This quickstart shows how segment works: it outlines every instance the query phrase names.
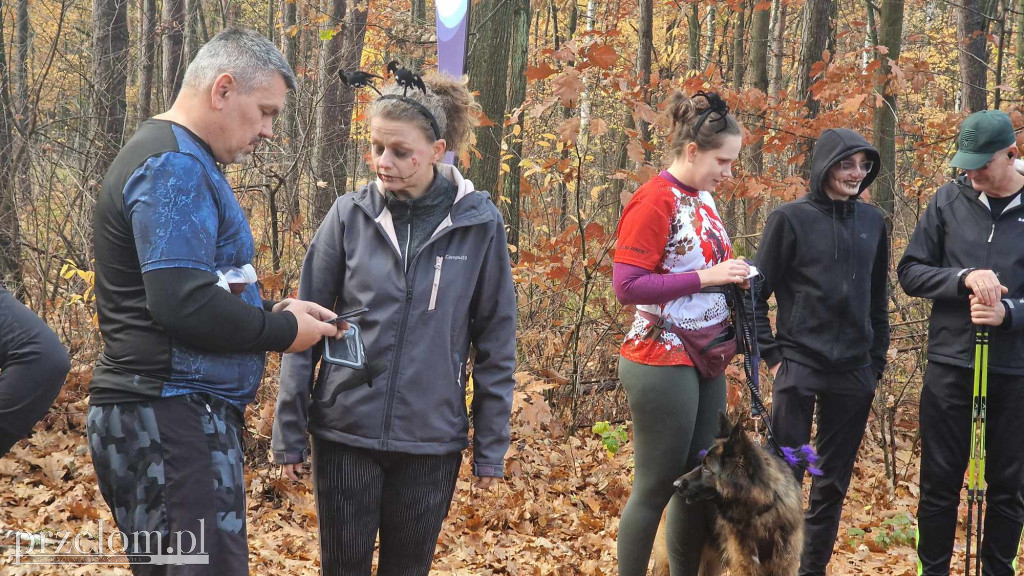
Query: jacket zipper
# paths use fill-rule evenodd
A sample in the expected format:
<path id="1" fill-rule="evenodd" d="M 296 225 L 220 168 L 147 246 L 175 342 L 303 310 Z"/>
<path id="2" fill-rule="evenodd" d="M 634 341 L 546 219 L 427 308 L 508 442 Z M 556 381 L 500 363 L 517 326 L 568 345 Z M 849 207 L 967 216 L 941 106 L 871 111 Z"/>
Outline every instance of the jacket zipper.
<path id="1" fill-rule="evenodd" d="M 390 450 L 390 422 L 392 417 L 393 405 L 397 382 L 405 340 L 405 336 L 413 297 L 413 292 L 406 269 L 404 273 L 406 286 L 406 296 L 402 311 L 402 317 L 396 339 L 395 353 L 391 363 L 385 401 L 386 405 L 384 417 L 382 424 L 382 450 Z M 438 239 L 451 231 L 462 226 L 458 226 L 453 223 L 427 240 L 409 264 L 414 264 L 424 249 Z M 378 229 L 383 232 L 378 224 Z"/>
<path id="2" fill-rule="evenodd" d="M 403 252 L 403 261 L 404 271 L 407 275 L 408 271 L 409 262 L 408 260 L 409 256 L 408 256 L 411 240 L 411 219 L 407 230 L 407 238 L 405 248 Z"/>
<path id="3" fill-rule="evenodd" d="M 434 310 L 436 305 L 436 300 L 440 283 L 442 266 L 444 260 L 442 256 L 438 256 L 435 261 L 434 268 L 435 269 L 432 286 L 431 294 L 428 308 L 428 312 Z"/>

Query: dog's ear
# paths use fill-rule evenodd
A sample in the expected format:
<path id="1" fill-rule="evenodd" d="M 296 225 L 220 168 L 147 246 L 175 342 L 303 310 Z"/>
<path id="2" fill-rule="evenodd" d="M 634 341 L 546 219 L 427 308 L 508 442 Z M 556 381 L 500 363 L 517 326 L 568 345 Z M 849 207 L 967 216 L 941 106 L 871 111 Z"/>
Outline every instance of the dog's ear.
<path id="1" fill-rule="evenodd" d="M 749 439 L 745 432 L 744 428 L 741 423 L 737 423 L 732 429 L 728 437 L 728 442 L 743 442 Z"/>
<path id="2" fill-rule="evenodd" d="M 728 438 L 732 432 L 734 428 L 732 424 L 729 420 L 725 412 L 721 411 L 719 413 L 719 427 L 718 438 Z"/>

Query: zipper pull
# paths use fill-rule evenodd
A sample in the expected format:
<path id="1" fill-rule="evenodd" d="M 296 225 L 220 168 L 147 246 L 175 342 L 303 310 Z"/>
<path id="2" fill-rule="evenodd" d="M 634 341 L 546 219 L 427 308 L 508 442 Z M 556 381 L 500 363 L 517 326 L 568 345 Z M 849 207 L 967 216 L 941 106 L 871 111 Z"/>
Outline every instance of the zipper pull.
<path id="1" fill-rule="evenodd" d="M 436 258 L 435 264 L 434 266 L 435 270 L 440 270 L 442 267 L 443 261 L 443 257 L 439 256 L 437 257 Z"/>
<path id="2" fill-rule="evenodd" d="M 411 302 L 413 299 L 413 292 L 411 287 L 407 289 L 407 302 Z"/>
<path id="3" fill-rule="evenodd" d="M 991 243 L 994 235 L 995 227 L 995 223 L 993 223 L 992 226 L 990 234 L 987 241 L 989 243 Z"/>

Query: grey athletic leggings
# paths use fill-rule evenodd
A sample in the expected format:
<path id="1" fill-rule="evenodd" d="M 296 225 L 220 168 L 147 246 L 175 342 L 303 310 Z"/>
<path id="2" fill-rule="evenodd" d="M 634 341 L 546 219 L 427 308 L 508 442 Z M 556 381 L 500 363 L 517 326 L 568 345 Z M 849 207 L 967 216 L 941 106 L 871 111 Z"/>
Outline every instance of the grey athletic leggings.
<path id="1" fill-rule="evenodd" d="M 675 496 L 673 481 L 694 467 L 698 461 L 698 453 L 711 445 L 718 430 L 718 413 L 726 409 L 725 375 L 709 380 L 701 380 L 693 366 L 652 366 L 639 364 L 619 357 L 619 377 L 626 391 L 632 417 L 635 471 L 632 491 L 620 520 L 617 547 L 619 576 L 645 576 L 662 511 L 668 503 L 666 534 L 672 576 L 697 576 L 704 541 L 705 521 L 701 506 L 688 506 L 680 496 Z"/>

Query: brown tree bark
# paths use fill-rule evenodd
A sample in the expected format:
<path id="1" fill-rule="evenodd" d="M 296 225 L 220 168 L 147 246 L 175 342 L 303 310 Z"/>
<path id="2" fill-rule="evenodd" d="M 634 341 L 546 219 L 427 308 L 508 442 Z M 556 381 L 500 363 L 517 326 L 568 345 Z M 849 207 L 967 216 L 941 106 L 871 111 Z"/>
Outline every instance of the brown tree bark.
<path id="1" fill-rule="evenodd" d="M 526 77 L 530 34 L 531 14 L 530 0 L 515 0 L 513 6 L 511 55 L 509 69 L 509 84 L 507 109 L 510 113 L 522 106 L 525 100 L 527 88 Z M 514 246 L 519 246 L 521 194 L 521 173 L 520 162 L 522 154 L 522 139 L 526 136 L 523 132 L 525 125 L 525 112 L 521 112 L 517 123 L 519 135 L 512 138 L 508 147 L 510 157 L 508 161 L 509 171 L 505 174 L 501 192 L 507 202 L 498 206 L 504 208 L 505 221 L 508 231 L 508 243 Z M 518 250 L 511 254 L 513 261 L 518 262 Z"/>
<path id="2" fill-rule="evenodd" d="M 95 125 L 93 133 L 95 161 L 91 171 L 97 193 L 99 189 L 98 183 L 120 148 L 126 120 L 126 89 L 128 73 L 128 55 L 129 35 L 127 23 L 128 0 L 94 0 L 93 7 L 94 38 L 93 47 L 94 61 L 93 76 L 96 88 L 93 114 Z"/>
<path id="3" fill-rule="evenodd" d="M 14 157 L 15 135 L 16 131 L 11 109 L 10 79 L 5 51 L 5 42 L 3 36 L 3 11 L 0 9 L 0 279 L 8 290 L 19 294 L 22 280 L 20 241 L 20 227 L 17 208 L 15 176 L 16 171 L 12 163 Z"/>
<path id="4" fill-rule="evenodd" d="M 769 95 L 772 102 L 777 101 L 782 85 L 782 65 L 785 51 L 784 44 L 784 37 L 787 24 L 787 15 L 788 3 L 781 0 L 774 0 L 772 17 L 773 23 L 771 46 L 772 62 L 769 89 Z"/>
<path id="5" fill-rule="evenodd" d="M 292 161 L 289 165 L 295 164 L 286 175 L 286 209 L 287 219 L 290 224 L 298 216 L 300 207 L 298 186 L 300 172 L 297 159 L 302 147 L 301 136 L 299 128 L 299 89 L 289 91 L 288 104 L 284 112 L 284 130 L 290 157 Z M 296 27 L 298 22 L 298 11 L 297 0 L 284 0 L 282 7 L 282 27 L 281 36 L 284 47 L 283 52 L 288 63 L 292 70 L 297 70 L 298 66 L 299 35 Z"/>
<path id="6" fill-rule="evenodd" d="M 962 108 L 971 112 L 983 110 L 987 107 L 987 80 L 988 62 L 987 35 L 989 19 L 995 0 L 962 0 L 957 11 L 957 40 L 959 45 L 958 58 L 960 68 Z"/>
<path id="7" fill-rule="evenodd" d="M 1019 0 L 1017 6 L 1016 51 L 1015 49 L 1016 67 L 1017 72 L 1016 79 L 1016 87 L 1018 93 L 1024 92 L 1024 0 Z"/>
<path id="8" fill-rule="evenodd" d="M 830 15 L 832 6 L 830 0 L 808 0 L 804 9 L 804 15 L 801 48 L 798 64 L 797 79 L 797 94 L 805 103 L 808 117 L 816 117 L 820 106 L 819 102 L 814 98 L 809 89 L 812 84 L 817 80 L 817 76 L 812 74 L 812 66 L 821 60 L 828 41 L 828 35 L 821 32 L 831 29 Z"/>
<path id="9" fill-rule="evenodd" d="M 184 55 L 184 37 L 186 10 L 186 0 L 164 0 L 163 7 L 163 71 L 164 75 L 163 86 L 164 103 L 167 108 L 171 106 L 180 90 L 187 62 Z"/>
<path id="10" fill-rule="evenodd" d="M 15 101 L 16 113 L 21 118 L 15 118 L 19 125 L 24 126 L 28 113 L 28 68 L 29 52 L 31 45 L 31 33 L 29 7 L 29 0 L 18 0 L 17 4 L 16 39 L 16 57 L 15 61 L 16 73 L 16 85 L 17 89 Z"/>
<path id="11" fill-rule="evenodd" d="M 700 31 L 699 4 L 698 0 L 691 0 L 690 7 L 687 17 L 688 33 L 688 56 L 687 65 L 690 70 L 696 70 L 700 69 Z"/>
<path id="12" fill-rule="evenodd" d="M 891 218 L 894 208 L 896 160 L 895 138 L 896 116 L 898 104 L 893 84 L 890 80 L 891 68 L 889 61 L 898 62 L 902 46 L 902 41 L 904 14 L 904 0 L 882 0 L 880 9 L 879 36 L 880 45 L 887 47 L 887 54 L 879 56 L 883 65 L 878 68 L 876 85 L 878 93 L 883 95 L 883 104 L 875 109 L 873 125 L 874 130 L 874 145 L 880 152 L 881 168 L 879 174 L 872 187 L 872 196 L 875 203 Z"/>
<path id="13" fill-rule="evenodd" d="M 734 37 L 733 64 L 733 85 L 736 90 L 742 89 L 744 74 L 745 59 L 743 57 L 744 53 L 746 8 L 749 1 L 743 0 L 739 6 L 740 10 L 736 13 L 737 23 L 735 28 Z"/>
<path id="14" fill-rule="evenodd" d="M 345 163 L 345 155 L 351 130 L 351 123 L 354 100 L 354 90 L 340 82 L 338 71 L 358 69 L 365 36 L 367 16 L 364 3 L 360 5 L 346 17 L 346 0 L 333 0 L 329 26 L 336 29 L 340 26 L 342 31 L 326 42 L 324 71 L 326 88 L 322 102 L 321 128 L 322 140 L 318 148 L 316 165 L 318 185 L 314 189 L 312 216 L 315 222 L 321 222 L 336 198 L 347 191 L 347 167 Z M 324 187 L 318 184 L 324 182 Z"/>
<path id="15" fill-rule="evenodd" d="M 141 17 L 142 25 L 139 43 L 140 66 L 139 71 L 139 107 L 138 112 L 140 124 L 153 114 L 152 103 L 154 71 L 155 73 L 156 47 L 157 5 L 156 0 L 143 0 L 143 4 Z"/>
<path id="16" fill-rule="evenodd" d="M 502 152 L 501 147 L 504 131 L 503 126 L 507 100 L 508 75 L 511 53 L 509 49 L 512 33 L 513 3 L 509 0 L 480 0 L 470 11 L 470 22 L 471 38 L 477 39 L 470 44 L 467 59 L 470 90 L 479 93 L 477 98 L 483 113 L 493 125 L 479 127 L 476 131 L 476 147 L 481 157 L 471 163 L 467 172 L 469 178 L 479 189 L 489 191 L 496 204 L 500 193 L 499 184 L 502 180 L 500 170 Z"/>
<path id="17" fill-rule="evenodd" d="M 650 104 L 650 95 L 649 90 L 651 78 L 653 49 L 653 0 L 639 0 L 639 7 L 638 30 L 639 35 L 638 44 L 637 67 L 643 92 L 644 103 Z M 651 133 L 649 124 L 642 119 L 637 122 L 640 137 L 646 142 L 651 141 Z M 645 151 L 645 155 L 650 161 L 650 153 Z"/>

